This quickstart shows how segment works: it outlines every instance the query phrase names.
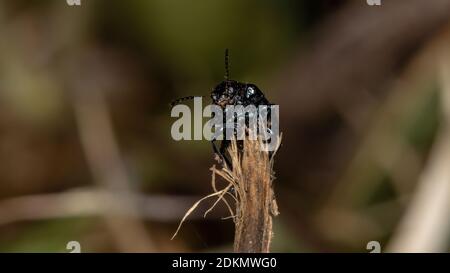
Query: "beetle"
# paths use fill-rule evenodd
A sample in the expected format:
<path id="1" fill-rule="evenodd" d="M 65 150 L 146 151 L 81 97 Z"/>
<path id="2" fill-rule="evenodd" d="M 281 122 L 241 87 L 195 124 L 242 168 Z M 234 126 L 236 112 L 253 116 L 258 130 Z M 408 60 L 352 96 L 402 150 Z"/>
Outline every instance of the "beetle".
<path id="1" fill-rule="evenodd" d="M 229 52 L 227 48 L 225 51 L 225 80 L 221 82 L 216 86 L 213 89 L 210 95 L 213 104 L 220 106 L 225 113 L 228 105 L 240 105 L 244 106 L 254 105 L 255 107 L 262 106 L 268 106 L 272 105 L 266 98 L 263 92 L 253 83 L 243 83 L 230 79 L 229 66 Z M 217 148 L 216 144 L 217 138 L 211 140 L 214 153 L 219 156 L 219 158 L 224 160 L 227 165 L 232 169 L 232 164 L 225 154 L 227 149 L 232 141 L 224 139 L 221 142 L 220 148 Z M 170 104 L 172 107 L 180 102 L 193 99 L 200 96 L 189 96 L 181 98 L 175 100 Z M 238 140 L 238 149 L 242 150 L 243 146 L 243 142 Z M 265 127 L 270 128 L 270 120 L 268 120 Z M 224 128 L 221 128 L 222 133 L 225 134 Z M 226 118 L 224 114 L 224 123 L 226 123 Z M 269 106 L 268 111 L 270 118 L 270 108 Z"/>

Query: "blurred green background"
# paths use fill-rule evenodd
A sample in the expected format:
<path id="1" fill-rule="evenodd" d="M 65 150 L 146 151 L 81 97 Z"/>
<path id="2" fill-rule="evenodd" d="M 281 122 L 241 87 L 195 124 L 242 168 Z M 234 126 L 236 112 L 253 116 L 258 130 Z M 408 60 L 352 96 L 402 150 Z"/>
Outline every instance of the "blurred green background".
<path id="1" fill-rule="evenodd" d="M 176 239 L 170 239 L 185 211 L 199 198 L 211 192 L 209 167 L 215 163 L 210 143 L 206 141 L 175 141 L 170 137 L 171 118 L 168 104 L 177 97 L 208 94 L 224 77 L 223 50 L 230 48 L 231 77 L 238 81 L 255 83 L 272 103 L 279 104 L 283 143 L 275 162 L 275 189 L 281 214 L 275 219 L 272 252 L 367 252 L 368 241 L 379 241 L 383 251 L 419 251 L 448 252 L 450 245 L 449 195 L 450 191 L 450 156 L 447 148 L 449 120 L 447 70 L 450 39 L 450 3 L 445 0 L 382 1 L 382 6 L 368 6 L 365 1 L 335 0 L 302 1 L 288 0 L 209 1 L 151 0 L 81 0 L 81 6 L 70 6 L 63 0 L 0 0 L 0 252 L 67 252 L 67 241 L 79 241 L 83 252 L 211 252 L 232 250 L 234 227 L 232 220 L 220 220 L 227 215 L 226 207 L 219 207 L 205 219 L 203 213 L 213 201 L 204 203 L 188 219 Z"/>

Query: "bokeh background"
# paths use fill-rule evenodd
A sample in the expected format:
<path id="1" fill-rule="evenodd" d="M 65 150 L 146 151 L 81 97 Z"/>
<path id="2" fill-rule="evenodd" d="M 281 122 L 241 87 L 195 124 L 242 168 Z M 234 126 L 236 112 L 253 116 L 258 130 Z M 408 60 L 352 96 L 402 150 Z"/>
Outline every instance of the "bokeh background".
<path id="1" fill-rule="evenodd" d="M 234 232 L 233 221 L 220 219 L 228 215 L 225 207 L 219 207 L 204 219 L 202 214 L 214 200 L 207 201 L 190 216 L 175 240 L 169 240 L 183 215 L 196 200 L 212 191 L 210 166 L 215 163 L 208 141 L 173 141 L 170 135 L 171 119 L 169 103 L 178 97 L 190 95 L 208 95 L 224 75 L 223 49 L 229 48 L 231 53 L 231 78 L 257 84 L 270 101 L 279 105 L 283 143 L 275 162 L 275 189 L 281 214 L 275 219 L 272 252 L 365 252 L 368 241 L 380 241 L 382 251 L 415 251 L 448 252 L 450 248 L 450 0 L 381 0 L 382 6 L 368 6 L 365 0 L 193 1 L 167 0 L 81 0 L 82 6 L 68 6 L 65 0 L 0 0 L 0 252 L 68 252 L 65 245 L 70 241 L 80 241 L 82 252 L 206 252 L 231 251 Z"/>

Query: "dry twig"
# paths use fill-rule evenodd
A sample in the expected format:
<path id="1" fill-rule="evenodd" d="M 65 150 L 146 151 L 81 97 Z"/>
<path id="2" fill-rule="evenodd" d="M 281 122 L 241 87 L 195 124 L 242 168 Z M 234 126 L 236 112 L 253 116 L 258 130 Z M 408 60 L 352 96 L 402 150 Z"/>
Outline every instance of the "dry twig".
<path id="1" fill-rule="evenodd" d="M 216 169 L 215 165 L 211 168 L 212 174 L 212 186 L 214 193 L 207 195 L 195 203 L 187 212 L 181 221 L 172 239 L 176 236 L 186 218 L 194 211 L 201 202 L 208 198 L 217 196 L 215 203 L 204 213 L 205 217 L 221 200 L 226 205 L 230 213 L 230 217 L 226 218 L 232 218 L 235 224 L 235 231 L 234 252 L 251 252 L 256 253 L 265 252 L 269 252 L 271 240 L 273 235 L 272 228 L 272 216 L 276 216 L 279 214 L 274 194 L 272 182 L 274 178 L 273 171 L 273 155 L 271 161 L 267 152 L 263 151 L 259 140 L 250 140 L 246 139 L 244 142 L 244 147 L 243 151 L 239 151 L 236 141 L 233 140 L 230 148 L 228 152 L 231 158 L 233 167 L 231 170 L 225 163 L 221 169 Z M 216 174 L 223 178 L 228 184 L 221 190 L 217 189 L 215 178 Z M 225 196 L 231 196 L 235 206 L 234 210 Z"/>

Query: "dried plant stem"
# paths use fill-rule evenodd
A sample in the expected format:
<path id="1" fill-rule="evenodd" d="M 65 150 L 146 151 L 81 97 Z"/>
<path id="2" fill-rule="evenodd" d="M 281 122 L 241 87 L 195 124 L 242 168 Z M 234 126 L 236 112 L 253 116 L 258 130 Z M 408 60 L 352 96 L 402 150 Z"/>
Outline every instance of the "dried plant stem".
<path id="1" fill-rule="evenodd" d="M 236 141 L 232 141 L 231 146 L 228 152 L 230 156 L 233 168 L 231 170 L 225 163 L 221 169 L 216 169 L 215 165 L 211 168 L 212 174 L 212 187 L 215 192 L 202 198 L 193 205 L 186 213 L 182 219 L 172 239 L 176 236 L 186 218 L 195 210 L 202 201 L 211 197 L 218 197 L 214 203 L 204 214 L 205 217 L 221 200 L 226 205 L 231 215 L 226 218 L 233 218 L 235 225 L 234 252 L 265 253 L 269 252 L 271 240 L 273 235 L 272 226 L 272 217 L 279 215 L 272 185 L 273 179 L 273 161 L 269 159 L 268 152 L 262 151 L 260 140 L 250 140 L 246 139 L 244 142 L 244 150 L 240 152 Z M 221 177 L 228 183 L 223 189 L 218 190 L 216 184 L 216 175 Z M 230 195 L 235 202 L 235 206 L 234 211 L 226 197 Z"/>
<path id="2" fill-rule="evenodd" d="M 233 143 L 230 152 L 233 162 L 233 174 L 239 186 L 238 188 L 239 202 L 236 210 L 235 229 L 234 252 L 267 253 L 270 249 L 270 245 L 273 234 L 272 227 L 272 217 L 278 214 L 272 183 L 273 178 L 272 171 L 272 163 L 269 159 L 268 153 L 260 150 L 260 141 L 245 140 L 244 147 L 241 159 L 236 147 L 236 143 Z"/>

